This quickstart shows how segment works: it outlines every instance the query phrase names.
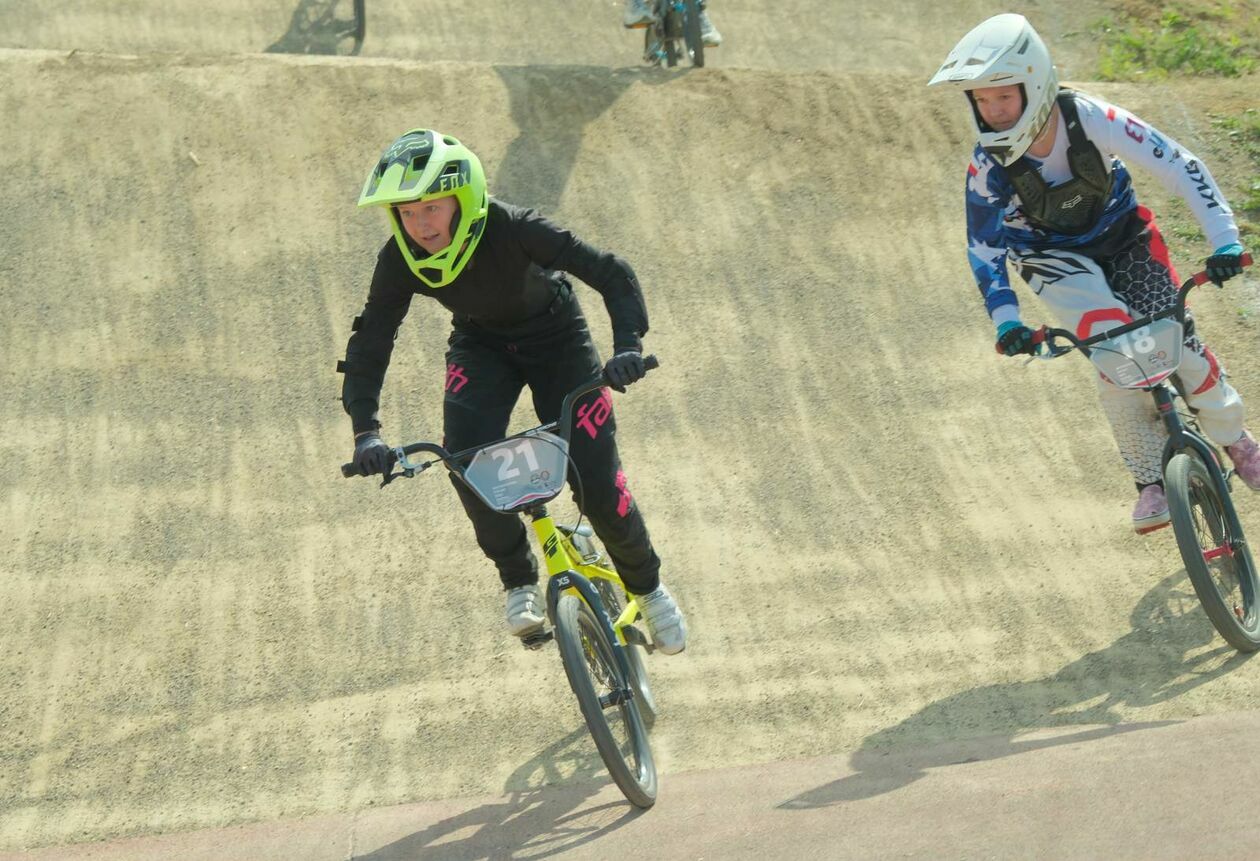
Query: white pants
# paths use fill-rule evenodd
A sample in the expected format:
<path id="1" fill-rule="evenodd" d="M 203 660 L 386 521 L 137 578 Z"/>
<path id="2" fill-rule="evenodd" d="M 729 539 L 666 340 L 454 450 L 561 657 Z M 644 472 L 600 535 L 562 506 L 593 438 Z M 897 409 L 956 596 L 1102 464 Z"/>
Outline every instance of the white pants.
<path id="1" fill-rule="evenodd" d="M 1012 255 L 1019 272 L 1060 321 L 1060 326 L 1083 338 L 1172 305 L 1178 288 L 1166 262 L 1154 258 L 1145 244 L 1140 243 L 1115 258 L 1110 284 L 1101 266 L 1092 259 L 1062 249 Z M 1102 408 L 1109 421 L 1123 459 L 1139 485 L 1162 482 L 1162 453 L 1167 434 L 1148 391 L 1118 387 L 1099 374 L 1098 379 Z M 1223 446 L 1237 442 L 1243 432 L 1244 404 L 1216 359 L 1195 334 L 1189 334 L 1180 367 L 1174 376 L 1189 406 L 1196 410 L 1199 427 L 1213 442 Z"/>

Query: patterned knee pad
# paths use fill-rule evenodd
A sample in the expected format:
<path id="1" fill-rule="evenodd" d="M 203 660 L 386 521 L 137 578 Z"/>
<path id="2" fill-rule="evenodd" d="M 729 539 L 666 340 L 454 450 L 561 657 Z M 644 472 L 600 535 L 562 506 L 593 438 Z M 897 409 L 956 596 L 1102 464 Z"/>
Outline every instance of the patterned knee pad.
<path id="1" fill-rule="evenodd" d="M 1166 433 L 1148 393 L 1138 390 L 1123 390 L 1099 379 L 1100 398 L 1104 413 L 1109 421 L 1121 455 L 1137 484 L 1144 485 L 1162 481 L 1162 456 Z"/>

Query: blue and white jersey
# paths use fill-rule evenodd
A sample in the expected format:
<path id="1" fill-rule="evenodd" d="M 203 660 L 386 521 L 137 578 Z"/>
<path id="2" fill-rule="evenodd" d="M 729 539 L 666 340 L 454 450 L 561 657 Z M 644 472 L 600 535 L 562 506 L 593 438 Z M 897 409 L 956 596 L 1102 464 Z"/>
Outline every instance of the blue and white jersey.
<path id="1" fill-rule="evenodd" d="M 1113 178 L 1111 193 L 1098 222 L 1089 231 L 1077 235 L 1061 234 L 1033 226 L 1023 214 L 1020 199 L 1005 170 L 977 145 L 967 172 L 966 199 L 969 262 L 994 325 L 1019 318 L 1018 300 L 1010 285 L 1006 266 L 1007 254 L 1057 249 L 1069 250 L 1090 244 L 1138 206 L 1131 179 L 1123 159 L 1139 165 L 1157 176 L 1169 191 L 1180 195 L 1192 209 L 1213 249 L 1239 240 L 1233 214 L 1207 168 L 1192 153 L 1125 110 L 1079 92 L 1074 94 L 1081 126 L 1087 138 L 1098 148 Z M 1067 158 L 1068 134 L 1060 115 L 1052 151 L 1043 159 L 1024 156 L 1050 186 L 1059 185 L 1073 178 Z"/>

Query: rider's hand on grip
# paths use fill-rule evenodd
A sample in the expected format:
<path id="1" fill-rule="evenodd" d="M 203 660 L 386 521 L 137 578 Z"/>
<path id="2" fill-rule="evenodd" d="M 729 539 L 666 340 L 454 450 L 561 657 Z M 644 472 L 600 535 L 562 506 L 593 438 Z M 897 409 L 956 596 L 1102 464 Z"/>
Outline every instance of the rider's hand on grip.
<path id="1" fill-rule="evenodd" d="M 352 462 L 356 474 L 363 476 L 387 473 L 392 465 L 392 452 L 376 432 L 368 432 L 356 438 L 354 455 Z"/>
<path id="2" fill-rule="evenodd" d="M 1242 274 L 1243 266 L 1251 260 L 1240 243 L 1235 242 L 1218 248 L 1205 262 L 1205 269 L 1208 279 L 1219 286 L 1225 281 Z"/>
<path id="3" fill-rule="evenodd" d="M 639 352 L 627 351 L 615 355 L 605 364 L 604 373 L 609 383 L 616 391 L 625 393 L 626 387 L 643 378 L 646 372 L 646 368 L 643 356 Z"/>
<path id="4" fill-rule="evenodd" d="M 1036 355 L 1038 344 L 1038 340 L 1032 330 L 1018 321 L 1011 321 L 1002 324 L 998 329 L 998 335 L 995 347 L 997 352 L 1008 357 L 1021 354 Z"/>

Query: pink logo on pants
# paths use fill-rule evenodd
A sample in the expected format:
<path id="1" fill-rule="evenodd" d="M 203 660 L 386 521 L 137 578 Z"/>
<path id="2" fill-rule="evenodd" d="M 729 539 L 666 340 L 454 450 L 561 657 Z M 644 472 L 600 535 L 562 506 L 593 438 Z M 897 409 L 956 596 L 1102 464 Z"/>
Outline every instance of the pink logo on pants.
<path id="1" fill-rule="evenodd" d="M 615 484 L 619 492 L 617 511 L 618 515 L 624 518 L 628 513 L 633 500 L 631 495 L 627 487 L 627 481 L 624 471 L 619 470 L 616 475 L 616 480 Z"/>
<path id="2" fill-rule="evenodd" d="M 465 369 L 453 363 L 447 365 L 447 372 L 445 386 L 446 391 L 459 392 L 468 382 L 468 378 L 465 373 Z"/>
<path id="3" fill-rule="evenodd" d="M 612 403 L 610 394 L 607 388 L 602 388 L 597 398 L 591 402 L 578 408 L 577 412 L 578 416 L 577 425 L 587 432 L 592 439 L 596 438 L 600 428 L 604 425 L 612 414 Z"/>

